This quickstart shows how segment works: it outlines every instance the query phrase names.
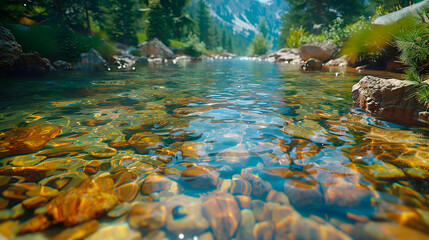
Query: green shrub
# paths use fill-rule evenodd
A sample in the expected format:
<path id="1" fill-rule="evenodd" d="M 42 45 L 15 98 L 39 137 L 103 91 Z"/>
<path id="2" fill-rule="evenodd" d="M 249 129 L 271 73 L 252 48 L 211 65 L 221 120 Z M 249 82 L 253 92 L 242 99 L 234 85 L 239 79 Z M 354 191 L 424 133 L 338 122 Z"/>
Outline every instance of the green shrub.
<path id="1" fill-rule="evenodd" d="M 263 34 L 259 33 L 260 34 L 256 34 L 250 46 L 252 54 L 259 55 L 263 55 L 267 53 L 270 47 L 270 44 L 268 39 L 263 36 Z"/>
<path id="2" fill-rule="evenodd" d="M 185 49 L 185 53 L 190 56 L 196 57 L 202 55 L 206 50 L 206 46 L 204 42 L 200 41 L 200 40 L 197 35 L 193 34 L 189 34 L 186 43 L 184 47 Z"/>
<path id="3" fill-rule="evenodd" d="M 301 25 L 299 28 L 295 28 L 293 25 L 291 29 L 290 28 L 289 38 L 288 36 L 287 42 L 288 46 L 292 48 L 297 48 L 303 44 L 304 37 L 308 35 L 308 33 Z"/>
<path id="4" fill-rule="evenodd" d="M 114 48 L 106 42 L 98 35 L 90 36 L 79 34 L 74 32 L 63 23 L 60 27 L 45 25 L 26 26 L 15 24 L 6 24 L 6 27 L 9 28 L 15 37 L 17 42 L 22 46 L 24 53 L 33 50 L 39 52 L 42 57 L 45 57 L 53 61 L 60 59 L 72 62 L 77 60 L 82 52 L 87 52 L 92 48 L 96 49 L 104 58 L 108 58 L 114 54 Z"/>

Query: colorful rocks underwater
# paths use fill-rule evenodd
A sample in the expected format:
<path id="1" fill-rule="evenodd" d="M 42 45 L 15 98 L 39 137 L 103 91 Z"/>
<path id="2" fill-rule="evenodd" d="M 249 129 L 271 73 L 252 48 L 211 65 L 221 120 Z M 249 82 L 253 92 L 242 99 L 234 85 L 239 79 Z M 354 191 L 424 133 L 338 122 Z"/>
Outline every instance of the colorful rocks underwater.
<path id="1" fill-rule="evenodd" d="M 237 71 L 228 76 L 229 66 L 217 61 L 198 63 L 185 74 L 184 69 L 176 66 L 157 66 L 169 76 L 160 75 L 159 69 L 146 69 L 144 73 L 132 72 L 126 80 L 96 76 L 71 94 L 67 85 L 56 90 L 55 101 L 47 97 L 35 98 L 34 108 L 4 108 L 0 125 L 0 238 L 13 239 L 276 239 L 403 239 L 429 239 L 429 140 L 426 129 L 408 129 L 389 125 L 348 109 L 349 89 L 360 76 L 344 76 L 340 79 L 328 72 L 300 73 L 265 63 L 233 63 Z M 253 71 L 272 71 L 275 77 L 261 80 L 242 77 L 255 76 Z M 200 64 L 207 64 L 217 70 L 209 73 Z M 69 81 L 60 84 L 83 80 L 72 74 Z"/>

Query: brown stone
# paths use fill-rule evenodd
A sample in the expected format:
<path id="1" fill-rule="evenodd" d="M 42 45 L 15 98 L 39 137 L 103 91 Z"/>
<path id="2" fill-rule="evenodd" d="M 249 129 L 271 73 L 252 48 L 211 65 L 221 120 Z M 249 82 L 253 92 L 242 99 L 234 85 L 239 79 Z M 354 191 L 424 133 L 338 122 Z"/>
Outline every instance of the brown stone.
<path id="1" fill-rule="evenodd" d="M 131 203 L 127 202 L 123 202 L 117 205 L 113 208 L 107 213 L 107 216 L 113 218 L 117 218 L 122 216 L 128 213 L 130 210 L 132 206 Z"/>
<path id="2" fill-rule="evenodd" d="M 255 218 L 253 212 L 249 209 L 243 209 L 245 210 L 241 210 L 241 219 L 240 224 L 237 231 L 236 237 L 240 240 L 250 240 L 254 239 L 253 236 L 253 230 L 255 226 Z"/>
<path id="3" fill-rule="evenodd" d="M 99 126 L 104 125 L 112 121 L 112 119 L 104 119 L 92 118 L 94 119 L 89 119 L 81 121 L 80 124 L 86 126 Z"/>
<path id="4" fill-rule="evenodd" d="M 22 204 L 24 208 L 29 209 L 33 209 L 44 206 L 49 200 L 48 198 L 40 196 L 34 196 L 36 197 L 29 198 L 23 201 Z"/>
<path id="5" fill-rule="evenodd" d="M 255 219 L 258 221 L 263 221 L 267 218 L 266 217 L 264 214 L 263 210 L 265 206 L 265 203 L 263 201 L 259 200 L 252 200 L 251 202 L 253 211 L 254 213 Z"/>
<path id="6" fill-rule="evenodd" d="M 247 180 L 241 179 L 232 179 L 232 183 L 230 191 L 231 194 L 250 195 L 252 192 L 252 185 Z"/>
<path id="7" fill-rule="evenodd" d="M 239 206 L 234 198 L 231 194 L 225 193 L 215 192 L 203 198 L 203 209 L 202 211 L 204 216 L 209 222 L 213 232 L 216 239 L 227 239 L 233 237 L 238 227 L 241 217 Z"/>
<path id="8" fill-rule="evenodd" d="M 204 157 L 206 154 L 205 149 L 205 145 L 204 143 L 190 142 L 184 142 L 182 146 L 179 147 L 179 150 L 182 151 L 182 156 L 185 157 L 190 157 L 197 158 Z"/>
<path id="9" fill-rule="evenodd" d="M 217 185 L 218 181 L 218 178 L 219 174 L 215 172 L 214 173 L 211 169 L 201 166 L 193 166 L 186 169 L 181 172 L 181 176 L 183 177 L 183 182 L 188 185 L 194 188 L 203 189 L 210 188 Z"/>
<path id="10" fill-rule="evenodd" d="M 136 197 L 139 191 L 139 187 L 137 183 L 131 182 L 132 183 L 127 183 L 120 186 L 116 189 L 118 197 L 119 200 L 123 202 L 128 202 L 133 201 Z"/>
<path id="11" fill-rule="evenodd" d="M 284 186 L 285 193 L 288 197 L 292 204 L 297 207 L 306 207 L 319 206 L 324 204 L 324 198 L 320 190 L 320 186 L 316 181 L 312 180 L 307 181 L 297 180 L 291 180 L 293 181 L 286 182 Z"/>
<path id="12" fill-rule="evenodd" d="M 311 58 L 317 59 L 323 62 L 326 62 L 335 56 L 338 52 L 338 46 L 335 45 L 331 43 L 311 43 L 300 46 L 298 50 L 299 55 L 303 61 L 307 61 Z"/>
<path id="13" fill-rule="evenodd" d="M 12 155 L 23 154 L 34 152 L 42 149 L 45 145 L 47 143 L 58 135 L 61 131 L 62 127 L 60 126 L 48 124 L 42 124 L 28 127 L 24 127 L 13 129 L 3 133 L 0 137 L 0 158 L 5 157 Z"/>
<path id="14" fill-rule="evenodd" d="M 328 223 L 319 223 L 312 219 L 308 218 L 301 218 L 301 221 L 293 221 L 292 232 L 295 239 L 319 239 L 328 240 L 332 239 L 351 240 L 352 238 L 343 232 L 337 229 L 332 225 Z"/>
<path id="15" fill-rule="evenodd" d="M 274 228 L 272 223 L 268 221 L 264 221 L 262 222 L 256 223 L 253 230 L 253 238 L 256 240 L 268 240 L 273 239 L 274 235 L 273 232 Z"/>
<path id="16" fill-rule="evenodd" d="M 58 234 L 54 236 L 51 240 L 66 240 L 83 239 L 87 236 L 97 231 L 99 224 L 97 220 L 92 220 L 87 222 L 86 222 L 74 227 L 65 229 Z"/>
<path id="17" fill-rule="evenodd" d="M 269 202 L 277 202 L 283 204 L 289 204 L 289 200 L 287 196 L 282 192 L 274 191 L 276 190 L 271 190 L 268 194 L 266 198 L 266 201 Z"/>
<path id="18" fill-rule="evenodd" d="M 131 229 L 128 224 L 123 224 L 119 225 L 108 226 L 101 228 L 96 232 L 84 239 L 87 240 L 116 240 L 120 239 L 133 240 L 138 240 L 142 238 L 141 234 L 138 232 Z"/>
<path id="19" fill-rule="evenodd" d="M 175 57 L 174 53 L 166 46 L 160 41 L 156 38 L 153 39 L 140 45 L 139 44 L 138 48 L 141 53 L 142 56 L 149 57 L 153 55 L 157 56 L 161 56 L 161 58 L 168 59 L 174 59 Z"/>
<path id="20" fill-rule="evenodd" d="M 251 202 L 251 198 L 250 196 L 240 195 L 236 195 L 235 197 L 236 199 L 239 204 L 239 205 L 242 209 L 245 208 L 250 208 L 252 207 Z"/>
<path id="21" fill-rule="evenodd" d="M 252 195 L 256 197 L 262 197 L 272 190 L 272 187 L 270 183 L 259 178 L 256 178 L 252 183 Z"/>
<path id="22" fill-rule="evenodd" d="M 116 149 L 101 145 L 95 145 L 93 146 L 89 146 L 85 148 L 85 152 L 89 153 L 92 156 L 96 158 L 109 158 L 114 156 L 117 154 L 117 150 Z"/>
<path id="23" fill-rule="evenodd" d="M 177 187 L 177 183 L 173 181 L 168 178 L 158 174 L 149 174 L 151 175 L 147 176 L 143 182 L 142 187 L 142 193 L 145 194 L 149 194 L 153 192 L 168 191 L 173 188 Z"/>
<path id="24" fill-rule="evenodd" d="M 206 230 L 209 226 L 209 224 L 202 214 L 202 202 L 201 198 L 196 198 L 188 196 L 182 195 L 177 195 L 166 200 L 164 203 L 167 209 L 167 229 L 172 232 L 176 234 L 184 233 L 191 234 L 198 234 Z"/>
<path id="25" fill-rule="evenodd" d="M 161 142 L 162 138 L 158 135 L 156 135 L 150 132 L 141 132 L 133 135 L 128 141 L 129 144 L 136 149 L 137 152 L 141 154 L 145 154 L 149 152 L 151 149 L 153 150 L 159 147 L 159 143 Z"/>
<path id="26" fill-rule="evenodd" d="M 24 223 L 21 227 L 19 231 L 19 234 L 23 234 L 32 232 L 41 231 L 42 231 L 48 228 L 51 224 L 51 222 L 46 215 L 37 215 Z"/>
<path id="27" fill-rule="evenodd" d="M 148 202 L 141 202 L 134 205 L 131 209 L 128 219 L 130 226 L 136 229 L 147 230 L 154 230 L 162 228 L 166 222 L 167 212 L 166 206 L 160 203 Z"/>
<path id="28" fill-rule="evenodd" d="M 416 91 L 413 82 L 409 81 L 394 79 L 386 79 L 370 76 L 366 76 L 353 86 L 352 93 L 353 94 L 354 106 L 363 109 L 369 114 L 374 117 L 393 122 L 405 125 L 416 126 L 429 126 L 429 123 L 423 121 L 419 117 L 419 112 L 426 111 L 427 107 L 419 104 L 413 95 Z"/>
<path id="29" fill-rule="evenodd" d="M 47 214 L 53 218 L 54 223 L 58 223 L 63 222 L 65 226 L 73 226 L 92 219 L 100 217 L 113 207 L 118 201 L 114 187 L 113 182 L 110 178 L 89 178 L 79 183 L 79 184 L 53 199 L 47 206 L 48 210 Z"/>

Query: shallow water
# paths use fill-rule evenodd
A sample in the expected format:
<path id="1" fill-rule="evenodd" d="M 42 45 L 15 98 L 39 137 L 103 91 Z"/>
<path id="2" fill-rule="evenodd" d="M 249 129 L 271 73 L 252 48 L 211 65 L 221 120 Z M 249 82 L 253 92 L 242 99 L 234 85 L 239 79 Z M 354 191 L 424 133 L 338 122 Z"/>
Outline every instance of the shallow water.
<path id="1" fill-rule="evenodd" d="M 148 66 L 133 72 L 115 72 L 90 75 L 76 72 L 62 73 L 43 79 L 3 80 L 0 96 L 0 131 L 5 132 L 1 137 L 0 200 L 0 233 L 9 238 L 24 239 L 62 239 L 66 236 L 117 239 L 333 239 L 380 239 L 384 237 L 420 239 L 429 237 L 429 140 L 425 129 L 411 129 L 370 118 L 357 109 L 352 109 L 351 88 L 363 75 L 348 73 L 335 69 L 325 72 L 303 73 L 295 66 L 236 59 Z M 21 131 L 9 130 L 19 127 Z"/>

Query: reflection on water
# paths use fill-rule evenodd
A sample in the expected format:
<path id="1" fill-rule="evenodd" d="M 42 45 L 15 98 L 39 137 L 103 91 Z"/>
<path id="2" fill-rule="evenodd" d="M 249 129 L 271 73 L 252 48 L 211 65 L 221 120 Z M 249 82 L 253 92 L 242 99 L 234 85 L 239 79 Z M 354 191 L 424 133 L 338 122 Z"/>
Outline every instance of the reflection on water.
<path id="1" fill-rule="evenodd" d="M 66 237 L 96 239 L 315 239 L 401 238 L 420 239 L 429 238 L 429 141 L 423 129 L 408 129 L 374 120 L 356 110 L 351 110 L 351 87 L 361 76 L 336 72 L 303 73 L 294 67 L 254 61 L 221 60 L 183 65 L 162 65 L 144 68 L 136 72 L 95 75 L 68 73 L 45 79 L 26 79 L 22 81 L 4 81 L 1 91 L 0 150 L 1 163 L 0 174 L 0 233 L 8 238 L 27 239 L 66 239 Z"/>

